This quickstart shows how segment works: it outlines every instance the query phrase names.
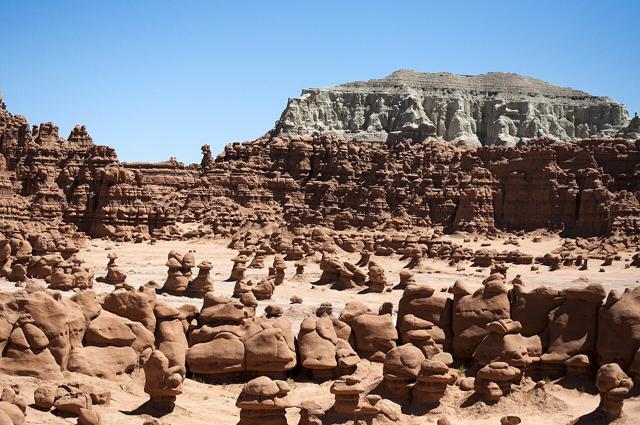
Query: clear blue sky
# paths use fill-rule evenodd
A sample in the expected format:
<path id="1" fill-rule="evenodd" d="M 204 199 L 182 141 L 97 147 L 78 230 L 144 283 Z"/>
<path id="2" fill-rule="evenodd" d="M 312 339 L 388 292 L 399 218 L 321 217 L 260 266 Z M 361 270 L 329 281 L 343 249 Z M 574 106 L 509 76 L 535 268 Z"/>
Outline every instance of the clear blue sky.
<path id="1" fill-rule="evenodd" d="M 0 1 L 0 89 L 11 112 L 27 116 L 31 124 L 54 120 L 65 138 L 76 123 L 86 124 L 96 143 L 114 146 L 122 160 L 164 160 L 173 155 L 184 162 L 198 162 L 201 144 L 208 143 L 216 154 L 227 143 L 255 138 L 271 128 L 290 97 L 298 96 L 302 88 L 327 86 L 348 81 L 382 77 L 399 68 L 472 74 L 494 71 L 512 71 L 609 97 L 626 104 L 631 112 L 640 111 L 639 1 L 375 1 L 115 1 Z"/>

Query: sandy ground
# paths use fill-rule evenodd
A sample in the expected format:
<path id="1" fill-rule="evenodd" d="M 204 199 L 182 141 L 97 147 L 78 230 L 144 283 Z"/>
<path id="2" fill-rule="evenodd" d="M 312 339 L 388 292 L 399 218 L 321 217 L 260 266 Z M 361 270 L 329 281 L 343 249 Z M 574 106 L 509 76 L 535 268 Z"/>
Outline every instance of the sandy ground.
<path id="1" fill-rule="evenodd" d="M 440 407 L 425 415 L 415 416 L 410 411 L 402 415 L 402 424 L 433 424 L 441 416 L 448 415 L 454 424 L 498 424 L 501 417 L 511 413 L 520 416 L 525 424 L 565 424 L 594 410 L 598 403 L 597 395 L 570 390 L 551 383 L 546 385 L 544 390 L 534 390 L 532 382 L 526 389 L 521 390 L 490 407 L 480 403 L 471 404 L 467 399 L 471 393 L 463 393 L 456 387 L 450 387 Z M 234 282 L 224 282 L 229 275 L 235 250 L 228 249 L 226 240 L 215 239 L 134 244 L 120 244 L 109 241 L 91 240 L 79 254 L 101 276 L 106 273 L 107 254 L 112 251 L 118 254 L 117 264 L 127 274 L 129 283 L 137 286 L 152 280 L 162 285 L 166 277 L 167 253 L 173 249 L 183 252 L 195 250 L 196 262 L 209 259 L 214 265 L 211 274 L 215 281 L 215 291 L 228 297 L 232 294 Z M 321 273 L 316 263 L 305 267 L 304 280 L 292 280 L 295 268 L 289 261 L 285 283 L 277 287 L 272 300 L 259 302 L 258 315 L 270 303 L 285 307 L 285 315 L 291 319 L 296 334 L 302 319 L 313 312 L 313 308 L 323 302 L 331 302 L 338 313 L 348 301 L 358 300 L 376 309 L 387 300 L 396 306 L 403 291 L 397 290 L 382 294 L 337 291 L 325 286 L 313 286 Z M 176 410 L 161 419 L 168 424 L 185 425 L 211 424 L 222 425 L 238 423 L 238 415 L 235 400 L 241 390 L 242 384 L 211 385 L 188 379 L 184 386 L 184 393 L 178 397 Z M 542 265 L 538 271 L 531 271 L 531 265 L 509 265 L 508 280 L 520 274 L 527 286 L 548 285 L 560 288 L 597 281 L 608 289 L 632 287 L 639 284 L 640 272 L 634 268 L 624 268 L 624 261 L 617 261 L 600 273 L 600 261 L 590 261 L 590 270 L 584 271 L 568 268 L 550 272 Z M 136 415 L 136 409 L 148 399 L 142 389 L 144 381 L 142 371 L 120 382 L 109 382 L 72 373 L 66 375 L 64 379 L 88 382 L 112 391 L 112 401 L 109 407 L 98 407 L 105 425 L 126 424 L 143 424 L 144 415 Z M 467 263 L 461 272 L 439 260 L 428 260 L 429 270 L 415 275 L 417 283 L 428 283 L 438 290 L 447 288 L 459 278 L 478 286 L 489 274 L 489 268 L 478 269 Z M 319 385 L 307 382 L 295 382 L 290 379 L 292 400 L 300 402 L 309 398 L 328 406 L 334 398 L 329 392 L 330 382 Z M 548 237 L 535 244 L 529 238 L 521 238 L 518 249 L 529 254 L 542 255 L 562 245 L 562 238 Z M 387 279 L 394 284 L 399 281 L 399 272 L 409 261 L 392 257 L 374 257 L 386 270 Z M 75 423 L 75 419 L 65 419 L 29 408 L 28 424 L 62 424 Z M 31 403 L 38 380 L 32 378 L 0 376 L 0 383 L 14 382 L 18 384 Z M 640 423 L 640 399 L 636 396 L 626 402 L 624 423 Z M 498 250 L 512 250 L 514 246 L 504 244 L 504 239 L 472 241 L 464 244 L 476 250 L 484 243 Z M 161 299 L 175 305 L 190 303 L 200 306 L 202 300 L 162 295 Z M 266 277 L 267 267 L 261 270 L 249 269 L 246 274 L 250 278 Z M 94 287 L 98 295 L 110 292 L 113 287 L 97 282 Z M 358 254 L 341 253 L 340 258 L 354 263 L 360 258 Z M 297 409 L 289 409 L 289 424 L 296 424 L 298 419 Z M 1 280 L 0 291 L 15 290 L 14 284 Z M 303 304 L 291 305 L 289 300 L 293 294 L 303 297 Z M 462 244 L 462 237 L 446 236 Z M 264 265 L 270 265 L 274 256 L 268 256 Z"/>
<path id="2" fill-rule="evenodd" d="M 214 265 L 211 274 L 215 282 L 215 291 L 226 296 L 232 296 L 234 282 L 226 282 L 232 267 L 231 259 L 237 255 L 237 251 L 227 248 L 228 240 L 212 239 L 208 240 L 174 241 L 160 241 L 154 244 L 118 244 L 110 241 L 92 240 L 79 254 L 88 265 L 95 268 L 97 277 L 106 274 L 107 254 L 112 251 L 118 254 L 117 265 L 128 275 L 127 282 L 135 286 L 154 280 L 161 286 L 166 279 L 167 269 L 165 265 L 169 251 L 173 249 L 181 252 L 194 251 L 196 263 L 207 259 Z M 317 263 L 306 266 L 304 280 L 292 279 L 295 273 L 294 261 L 289 261 L 284 284 L 277 287 L 271 300 L 259 301 L 258 314 L 269 304 L 277 304 L 283 306 L 296 329 L 303 318 L 310 313 L 312 308 L 324 302 L 331 302 L 338 314 L 349 301 L 361 301 L 376 310 L 383 302 L 390 301 L 396 306 L 402 294 L 402 290 L 394 290 L 390 293 L 360 293 L 356 290 L 338 291 L 325 286 L 313 285 L 322 274 Z M 633 287 L 640 284 L 640 273 L 637 268 L 624 268 L 624 261 L 615 261 L 602 272 L 598 272 L 601 261 L 591 259 L 589 270 L 581 271 L 574 268 L 564 268 L 550 273 L 547 266 L 542 266 L 536 271 L 531 271 L 531 265 L 510 265 L 506 276 L 509 280 L 519 274 L 527 286 L 547 285 L 562 289 L 574 285 L 584 286 L 591 282 L 601 282 L 606 289 Z M 457 266 L 449 266 L 447 261 L 428 259 L 426 264 L 429 270 L 415 275 L 415 280 L 419 283 L 429 284 L 437 290 L 444 290 L 460 279 L 478 287 L 489 274 L 489 268 L 474 268 L 469 261 L 461 263 L 465 270 L 457 272 Z M 446 236 L 475 250 L 481 247 L 502 250 L 518 249 L 534 256 L 543 255 L 562 245 L 562 238 L 550 237 L 534 244 L 530 238 L 519 240 L 520 246 L 505 245 L 503 239 L 486 240 L 464 243 L 462 237 Z M 399 283 L 399 273 L 409 262 L 394 256 L 372 256 L 385 270 L 388 281 L 394 284 Z M 268 267 L 273 261 L 273 256 L 267 256 L 264 269 L 248 269 L 245 274 L 249 279 L 258 280 L 268 275 Z M 174 305 L 189 303 L 201 306 L 201 300 L 162 294 L 160 298 Z M 357 263 L 360 254 L 343 252 L 339 254 L 341 260 Z M 94 286 L 99 295 L 112 291 L 112 286 L 97 282 Z M 300 295 L 303 299 L 302 305 L 291 305 L 289 299 L 294 295 Z M 623 260 L 629 255 L 623 254 Z"/>
<path id="3" fill-rule="evenodd" d="M 496 425 L 500 423 L 500 418 L 507 415 L 518 415 L 528 425 L 567 424 L 594 411 L 600 401 L 597 395 L 566 388 L 554 383 L 549 383 L 542 389 L 535 389 L 533 382 L 518 390 L 494 405 L 488 406 L 481 402 L 475 402 L 471 392 L 462 392 L 456 387 L 449 387 L 439 407 L 429 412 L 417 414 L 411 411 L 403 412 L 399 424 L 414 425 L 435 424 L 438 418 L 446 416 L 456 425 Z M 243 384 L 210 385 L 187 379 L 184 385 L 184 392 L 178 397 L 175 411 L 161 418 L 164 423 L 174 425 L 234 425 L 238 422 L 238 410 L 234 405 Z M 63 382 L 74 381 L 88 383 L 111 392 L 110 405 L 93 407 L 101 414 L 104 425 L 140 425 L 152 416 L 138 410 L 148 398 L 142 390 L 144 379 L 142 372 L 136 372 L 133 377 L 121 382 L 105 381 L 74 373 L 67 373 Z M 290 379 L 291 399 L 296 404 L 306 400 L 312 400 L 329 407 L 333 401 L 333 396 L 329 393 L 330 383 L 317 384 L 306 382 L 295 382 Z M 35 425 L 46 424 L 75 424 L 75 419 L 59 417 L 49 412 L 43 412 L 28 406 L 26 423 Z M 33 403 L 33 392 L 39 383 L 37 379 L 0 375 L 0 384 L 17 383 L 29 402 Z M 624 416 L 617 424 L 636 424 L 640 413 L 640 400 L 637 395 L 625 401 Z M 289 425 L 297 424 L 299 418 L 298 409 L 290 408 L 287 415 Z M 603 422 L 580 422 L 592 424 Z"/>

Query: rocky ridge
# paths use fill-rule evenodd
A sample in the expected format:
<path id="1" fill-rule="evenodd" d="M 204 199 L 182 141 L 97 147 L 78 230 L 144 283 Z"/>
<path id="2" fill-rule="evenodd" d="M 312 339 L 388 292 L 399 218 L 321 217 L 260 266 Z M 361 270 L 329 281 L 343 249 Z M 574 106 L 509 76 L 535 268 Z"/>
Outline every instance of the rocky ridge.
<path id="1" fill-rule="evenodd" d="M 65 140 L 52 122 L 31 127 L 24 116 L 12 115 L 3 104 L 0 110 L 0 217 L 9 221 L 23 222 L 69 223 L 91 236 L 128 240 L 183 237 L 176 223 L 201 223 L 187 235 L 195 237 L 213 233 L 225 236 L 248 226 L 267 228 L 319 225 L 334 229 L 407 230 L 428 227 L 449 231 L 525 231 L 544 228 L 570 235 L 589 236 L 624 235 L 637 243 L 640 226 L 640 145 L 637 138 L 640 122 L 636 116 L 619 134 L 564 142 L 552 137 L 543 137 L 513 146 L 489 145 L 466 150 L 446 141 L 431 122 L 404 122 L 377 142 L 362 133 L 324 132 L 298 135 L 285 130 L 282 121 L 270 134 L 254 141 L 229 144 L 215 159 L 209 146 L 204 145 L 202 163 L 186 166 L 174 159 L 158 163 L 121 163 L 112 148 L 94 144 L 85 126 L 76 126 Z M 394 96 L 408 88 L 430 92 L 476 94 L 503 81 L 510 94 L 583 103 L 574 108 L 608 107 L 607 116 L 618 107 L 608 100 L 511 74 L 492 74 L 476 77 L 421 74 L 401 70 L 388 79 L 339 86 L 336 92 L 387 94 L 390 81 L 398 81 Z M 626 116 L 623 107 L 617 119 L 618 125 Z M 323 116 L 316 116 L 313 121 L 321 125 Z M 504 97 L 484 91 L 482 96 Z"/>
<path id="2" fill-rule="evenodd" d="M 551 136 L 563 139 L 586 138 L 592 136 L 613 135 L 627 125 L 628 113 L 624 106 L 605 97 L 593 96 L 581 91 L 556 86 L 540 80 L 511 73 L 495 72 L 474 76 L 445 73 L 422 73 L 410 70 L 399 70 L 382 79 L 354 82 L 326 88 L 303 90 L 301 96 L 290 100 L 275 128 L 275 134 L 310 134 L 314 132 L 339 132 L 359 138 L 385 139 L 388 134 L 399 131 L 407 125 L 426 126 L 432 134 L 452 143 L 468 146 L 489 145 L 511 146 L 522 140 Z"/>

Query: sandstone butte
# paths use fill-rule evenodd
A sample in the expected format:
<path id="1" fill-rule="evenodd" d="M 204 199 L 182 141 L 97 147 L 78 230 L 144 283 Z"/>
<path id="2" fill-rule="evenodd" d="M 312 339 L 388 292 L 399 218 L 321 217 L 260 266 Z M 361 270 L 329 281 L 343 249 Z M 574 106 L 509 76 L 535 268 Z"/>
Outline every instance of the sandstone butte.
<path id="1" fill-rule="evenodd" d="M 498 73 L 470 76 L 400 70 L 385 78 L 304 91 L 288 103 L 275 127 L 258 140 L 228 144 L 216 158 L 204 144 L 201 164 L 185 165 L 173 158 L 165 162 L 120 162 L 113 147 L 95 145 L 85 126 L 77 125 L 65 140 L 52 122 L 31 127 L 25 117 L 12 114 L 0 100 L 0 395 L 0 424 L 48 423 L 133 424 L 306 424 L 636 423 L 640 371 L 640 120 L 615 101 L 514 74 Z"/>

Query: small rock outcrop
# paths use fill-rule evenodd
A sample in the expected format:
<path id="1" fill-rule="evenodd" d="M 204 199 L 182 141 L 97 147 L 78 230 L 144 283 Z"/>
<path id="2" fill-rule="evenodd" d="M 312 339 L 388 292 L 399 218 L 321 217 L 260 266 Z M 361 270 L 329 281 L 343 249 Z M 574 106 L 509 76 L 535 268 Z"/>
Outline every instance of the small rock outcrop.
<path id="1" fill-rule="evenodd" d="M 236 402 L 236 407 L 240 408 L 240 420 L 237 425 L 287 425 L 287 421 L 285 416 L 287 408 L 294 407 L 288 396 L 290 389 L 289 385 L 285 381 L 273 380 L 265 376 L 261 376 L 252 380 L 245 384 Z"/>

